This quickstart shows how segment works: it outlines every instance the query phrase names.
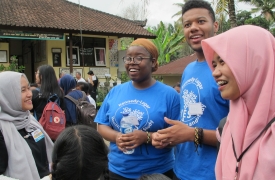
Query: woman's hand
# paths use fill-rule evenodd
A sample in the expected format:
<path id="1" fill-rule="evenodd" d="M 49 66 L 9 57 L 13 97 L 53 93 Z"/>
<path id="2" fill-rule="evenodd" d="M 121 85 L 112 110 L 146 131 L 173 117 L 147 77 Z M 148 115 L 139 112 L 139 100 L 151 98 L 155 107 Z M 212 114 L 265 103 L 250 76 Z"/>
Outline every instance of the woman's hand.
<path id="1" fill-rule="evenodd" d="M 172 120 L 165 117 L 164 119 L 168 124 L 173 125 L 165 129 L 159 130 L 155 133 L 153 134 L 152 139 L 152 144 L 157 148 L 163 148 L 167 146 L 167 145 L 174 146 L 180 143 L 181 143 L 194 140 L 194 128 L 192 128 L 181 122 L 176 120 Z"/>
<path id="2" fill-rule="evenodd" d="M 152 141 L 152 145 L 156 147 L 155 148 L 161 149 L 166 147 L 170 144 L 166 142 L 167 143 L 163 143 L 168 139 L 162 139 L 160 138 L 160 134 L 156 132 L 154 133 L 152 133 L 151 137 Z"/>
<path id="3" fill-rule="evenodd" d="M 144 143 L 146 143 L 147 139 L 147 133 L 143 131 L 139 130 L 135 130 L 131 133 L 125 134 L 121 134 L 117 136 L 117 138 L 116 143 L 119 149 L 123 151 L 130 150 L 135 148 Z"/>

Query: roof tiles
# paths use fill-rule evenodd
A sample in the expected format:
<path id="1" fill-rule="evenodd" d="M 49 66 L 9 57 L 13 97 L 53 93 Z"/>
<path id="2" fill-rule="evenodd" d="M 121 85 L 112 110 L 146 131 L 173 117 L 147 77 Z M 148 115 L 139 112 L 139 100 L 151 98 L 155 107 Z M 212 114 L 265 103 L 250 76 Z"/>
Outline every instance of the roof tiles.
<path id="1" fill-rule="evenodd" d="M 161 75 L 170 76 L 181 75 L 183 72 L 186 66 L 190 63 L 196 60 L 197 58 L 198 57 L 194 54 L 192 54 L 192 55 L 181 58 L 164 65 L 159 67 L 158 70 L 153 73 L 153 75 Z"/>
<path id="2" fill-rule="evenodd" d="M 149 38 L 155 38 L 155 36 L 143 28 L 142 29 L 141 25 L 130 20 L 89 8 L 84 6 L 80 6 L 80 10 L 81 18 L 79 16 L 79 5 L 65 0 L 0 0 L 0 5 L 1 9 L 0 14 L 0 25 L 2 28 L 8 26 L 25 27 L 44 28 L 64 30 L 71 31 L 79 31 L 80 29 L 84 32 L 93 32 L 114 35 L 116 34 L 125 35 L 132 37 L 139 36 Z"/>

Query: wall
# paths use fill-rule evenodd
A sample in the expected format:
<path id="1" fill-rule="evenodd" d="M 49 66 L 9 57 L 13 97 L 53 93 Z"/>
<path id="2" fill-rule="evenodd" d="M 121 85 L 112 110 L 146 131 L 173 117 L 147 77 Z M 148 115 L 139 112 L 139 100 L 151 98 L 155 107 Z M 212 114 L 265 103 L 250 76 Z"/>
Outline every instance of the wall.
<path id="1" fill-rule="evenodd" d="M 162 76 L 163 78 L 163 83 L 169 85 L 169 86 L 173 86 L 177 84 L 179 81 L 179 84 L 181 80 L 181 76 Z"/>
<path id="2" fill-rule="evenodd" d="M 7 52 L 7 62 L 6 63 L 4 62 L 0 62 L 1 65 L 2 63 L 5 67 L 9 65 L 9 53 L 10 55 L 9 50 L 9 43 L 4 42 L 0 42 L 0 50 L 6 50 Z"/>
<path id="3" fill-rule="evenodd" d="M 65 40 L 60 40 L 62 41 L 56 40 L 54 41 L 47 41 L 46 47 L 47 55 L 47 64 L 53 66 L 52 48 L 61 48 L 62 51 L 61 56 L 61 67 L 54 67 L 54 68 L 57 78 L 59 78 L 60 68 L 69 68 L 69 66 L 66 66 L 66 44 Z M 105 54 L 106 62 L 106 67 L 102 67 L 105 68 L 110 68 L 110 73 L 112 78 L 115 78 L 117 75 L 117 67 L 110 67 L 109 46 L 109 39 L 117 39 L 117 37 L 100 36 L 84 35 L 82 36 L 89 37 L 93 37 L 106 38 L 106 47 L 105 51 L 106 55 Z M 88 78 L 88 74 L 87 74 L 90 69 L 91 68 L 96 68 L 98 67 L 87 67 L 77 66 L 73 66 L 73 68 L 81 68 L 82 70 L 82 76 L 85 80 L 86 79 Z M 100 83 L 101 82 L 105 82 L 105 78 L 99 78 Z M 37 65 L 40 65 L 40 63 L 35 65 L 38 67 Z M 73 36 L 78 36 L 74 34 L 73 34 Z"/>

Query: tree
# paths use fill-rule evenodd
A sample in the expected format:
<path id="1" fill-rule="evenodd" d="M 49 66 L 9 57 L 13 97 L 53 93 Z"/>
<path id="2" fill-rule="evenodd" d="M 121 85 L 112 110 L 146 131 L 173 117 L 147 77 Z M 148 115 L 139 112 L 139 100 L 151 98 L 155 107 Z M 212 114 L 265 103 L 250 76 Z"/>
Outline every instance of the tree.
<path id="1" fill-rule="evenodd" d="M 212 6 L 213 4 L 216 8 L 215 7 L 215 12 L 218 18 L 216 19 L 220 22 L 226 21 L 225 20 L 227 14 L 229 15 L 230 23 L 230 24 L 232 28 L 237 26 L 236 19 L 235 5 L 235 1 L 233 0 L 212 0 Z M 181 17 L 177 20 L 179 21 L 182 21 L 181 12 L 181 10 L 180 10 L 171 17 L 179 16 Z M 174 5 L 178 6 L 182 8 L 184 5 L 184 3 L 175 3 Z M 184 0 L 182 1 L 186 2 L 189 0 Z M 222 29 L 224 28 L 222 27 L 221 27 Z M 223 33 L 223 30 L 222 31 Z"/>
<path id="2" fill-rule="evenodd" d="M 239 0 L 245 2 L 246 2 L 256 7 L 254 9 L 253 7 L 251 13 L 261 12 L 261 16 L 262 15 L 264 16 L 266 20 L 270 21 L 271 20 L 275 21 L 275 1 L 273 0 Z"/>
<path id="3" fill-rule="evenodd" d="M 147 16 L 148 11 L 147 8 L 150 2 L 150 0 L 142 0 L 141 3 L 142 15 L 143 13 L 146 18 Z M 121 0 L 120 3 L 123 3 L 124 1 L 125 0 Z"/>
<path id="4" fill-rule="evenodd" d="M 166 64 L 167 63 L 171 61 L 171 59 L 176 58 L 178 58 L 176 56 L 177 50 L 182 49 L 182 44 L 181 44 L 184 38 L 184 36 L 180 31 L 180 29 L 176 29 L 170 24 L 166 27 L 162 21 L 161 21 L 159 25 L 156 27 L 148 28 L 148 31 L 156 35 L 158 37 L 152 41 L 156 46 L 159 52 L 159 56 L 158 61 L 160 65 Z"/>
<path id="5" fill-rule="evenodd" d="M 144 13 L 144 7 L 140 6 L 142 5 L 138 3 L 136 3 L 135 2 L 131 4 L 124 9 L 123 9 L 121 14 L 120 16 L 127 19 L 134 20 L 142 20 L 146 19 L 147 15 L 148 14 Z M 134 38 L 129 38 L 123 37 L 125 38 L 120 38 L 121 44 L 121 50 L 126 50 L 129 46 L 134 40 Z M 124 0 L 120 0 L 122 1 Z"/>
<path id="6" fill-rule="evenodd" d="M 144 10 L 142 6 L 138 3 L 135 2 L 131 4 L 124 9 L 123 9 L 121 14 L 120 16 L 127 19 L 134 20 L 142 20 L 146 19 L 147 15 L 147 13 L 144 13 Z"/>
<path id="7" fill-rule="evenodd" d="M 179 19 L 176 21 L 182 22 L 182 8 L 184 5 L 188 0 L 183 0 L 184 3 L 176 3 L 172 4 L 175 5 L 179 7 L 181 9 L 179 11 L 172 16 L 172 18 L 178 16 L 179 16 Z"/>
<path id="8" fill-rule="evenodd" d="M 250 24 L 262 27 L 263 28 L 269 30 L 269 25 L 270 25 L 268 21 L 264 18 L 260 16 L 257 17 L 253 18 L 252 18 L 245 20 L 245 24 Z"/>
<path id="9" fill-rule="evenodd" d="M 231 28 L 232 28 L 237 26 L 236 19 L 235 5 L 235 1 L 233 0 L 213 0 L 212 3 L 216 8 L 215 7 L 215 12 L 217 16 L 222 17 L 223 20 L 226 13 L 227 15 L 228 13 L 230 22 Z"/>
<path id="10" fill-rule="evenodd" d="M 270 31 L 273 35 L 275 38 L 275 28 L 271 29 Z"/>
<path id="11" fill-rule="evenodd" d="M 246 20 L 249 19 L 251 19 L 252 18 L 251 13 L 251 12 L 246 11 L 242 11 L 236 15 L 237 20 L 237 24 L 238 26 L 243 25 L 244 25 Z"/>
<path id="12" fill-rule="evenodd" d="M 264 17 L 260 16 L 254 17 L 252 19 L 251 15 L 251 12 L 246 11 L 242 11 L 236 15 L 237 19 L 237 24 L 238 26 L 247 24 L 251 24 L 254 25 L 259 26 L 268 30 L 272 33 L 273 33 L 274 29 L 272 26 L 274 24 L 270 21 L 267 21 Z M 229 20 L 227 21 L 223 21 L 223 23 L 225 28 L 227 25 L 227 30 L 226 28 L 224 29 L 225 31 L 230 29 L 230 24 Z M 219 32 L 220 34 L 220 31 Z"/>

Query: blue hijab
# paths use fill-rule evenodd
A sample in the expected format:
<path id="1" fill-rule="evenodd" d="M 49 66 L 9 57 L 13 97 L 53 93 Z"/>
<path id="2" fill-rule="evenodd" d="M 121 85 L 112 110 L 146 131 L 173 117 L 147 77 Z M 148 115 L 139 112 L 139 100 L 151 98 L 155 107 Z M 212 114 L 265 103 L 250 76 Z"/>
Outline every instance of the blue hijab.
<path id="1" fill-rule="evenodd" d="M 60 86 L 63 90 L 65 95 L 67 95 L 70 91 L 76 87 L 76 81 L 73 76 L 72 76 L 68 74 L 65 75 L 60 79 L 59 84 Z"/>
<path id="2" fill-rule="evenodd" d="M 74 78 L 70 75 L 66 74 L 68 75 L 64 75 L 60 80 L 60 86 L 63 90 L 65 95 L 68 95 L 72 97 L 77 100 L 83 97 L 83 95 L 81 91 L 79 90 L 73 90 L 76 86 L 76 82 Z M 74 103 L 70 100 L 66 98 L 64 98 L 64 101 L 66 105 L 65 115 L 66 117 L 66 122 L 73 123 L 71 124 L 76 124 L 77 122 L 77 116 L 76 107 Z M 88 98 L 87 101 L 89 102 Z"/>

